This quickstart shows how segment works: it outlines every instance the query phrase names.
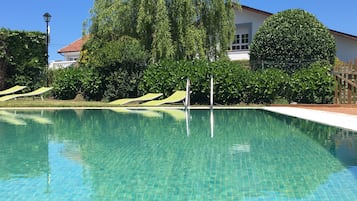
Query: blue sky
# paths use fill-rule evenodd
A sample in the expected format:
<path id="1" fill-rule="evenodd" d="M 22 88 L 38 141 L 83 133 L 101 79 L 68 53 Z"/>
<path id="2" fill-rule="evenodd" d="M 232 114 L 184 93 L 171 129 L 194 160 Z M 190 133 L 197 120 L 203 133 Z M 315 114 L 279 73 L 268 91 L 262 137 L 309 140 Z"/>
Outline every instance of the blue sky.
<path id="1" fill-rule="evenodd" d="M 37 31 L 45 32 L 46 28 L 45 23 L 42 16 L 45 12 L 49 12 L 53 16 L 50 23 L 51 39 L 49 49 L 50 60 L 60 60 L 64 58 L 56 52 L 57 50 L 80 38 L 82 34 L 82 23 L 91 16 L 89 12 L 93 5 L 93 0 L 5 0 L 1 3 L 0 12 L 0 27 L 16 30 Z M 247 6 L 273 13 L 292 8 L 298 8 L 306 10 L 314 15 L 326 26 L 331 29 L 353 35 L 357 35 L 357 12 L 355 11 L 357 7 L 357 1 L 351 0 L 341 0 L 339 1 L 325 0 L 241 0 L 240 3 Z"/>

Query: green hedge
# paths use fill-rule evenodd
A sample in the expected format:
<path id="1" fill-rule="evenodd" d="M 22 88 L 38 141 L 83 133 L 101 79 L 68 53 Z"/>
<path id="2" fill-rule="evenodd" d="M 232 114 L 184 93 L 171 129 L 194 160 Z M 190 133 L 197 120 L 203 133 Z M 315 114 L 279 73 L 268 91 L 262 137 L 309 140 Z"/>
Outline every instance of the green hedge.
<path id="1" fill-rule="evenodd" d="M 286 96 L 290 102 L 307 103 L 331 103 L 333 100 L 335 79 L 331 75 L 329 65 L 324 65 L 318 62 L 311 64 L 310 68 L 301 69 L 293 74 L 290 80 L 289 85 L 289 90 Z"/>
<path id="2" fill-rule="evenodd" d="M 210 77 L 214 76 L 214 90 L 216 94 L 215 98 L 217 103 L 225 104 L 228 103 L 238 103 L 244 101 L 244 89 L 246 88 L 244 80 L 248 78 L 249 70 L 229 61 L 224 61 L 208 62 L 204 60 L 196 60 L 192 61 L 165 61 L 150 65 L 144 72 L 143 78 L 138 88 L 144 93 L 153 92 L 160 92 L 167 96 L 171 94 L 176 90 L 185 90 L 187 77 L 191 82 L 191 101 L 194 103 L 201 103 L 205 104 L 209 103 L 210 83 Z"/>
<path id="3" fill-rule="evenodd" d="M 257 71 L 252 71 L 251 74 L 250 79 L 248 82 L 247 99 L 246 103 L 273 103 L 277 98 L 285 96 L 286 89 L 288 85 L 289 75 L 281 70 L 272 68 L 273 69 L 268 69 Z"/>
<path id="4" fill-rule="evenodd" d="M 54 90 L 53 94 L 55 98 L 60 99 L 67 100 L 75 98 L 75 97 L 81 89 L 82 81 L 81 82 L 83 75 L 82 70 L 79 68 L 74 68 L 69 68 L 60 69 L 53 71 L 53 73 L 54 79 L 52 85 Z"/>
<path id="5" fill-rule="evenodd" d="M 40 32 L 14 31 L 2 28 L 0 30 L 0 87 L 5 88 L 16 85 L 24 85 L 28 86 L 28 90 L 34 89 L 44 85 L 46 82 L 46 71 L 47 61 L 46 54 L 45 34 Z"/>
<path id="6" fill-rule="evenodd" d="M 203 60 L 196 60 L 192 61 L 163 61 L 149 66 L 142 74 L 131 74 L 124 70 L 112 72 L 108 77 L 104 78 L 94 69 L 84 68 L 68 68 L 55 71 L 53 84 L 55 97 L 61 99 L 73 99 L 79 92 L 88 100 L 105 100 L 109 101 L 117 97 L 133 97 L 150 92 L 157 92 L 164 93 L 164 96 L 168 96 L 177 90 L 185 90 L 187 77 L 191 82 L 191 104 L 209 104 L 210 96 L 210 77 L 213 76 L 214 80 L 214 100 L 216 104 L 222 104 L 226 105 L 243 103 L 270 104 L 282 99 L 287 102 L 310 103 L 331 103 L 333 96 L 334 79 L 330 72 L 329 65 L 325 65 L 320 63 L 314 63 L 308 68 L 304 68 L 299 70 L 290 76 L 282 70 L 273 68 L 257 71 L 250 70 L 234 62 L 226 61 L 221 61 L 211 62 Z"/>
<path id="7" fill-rule="evenodd" d="M 87 100 L 94 100 L 99 101 L 101 100 L 110 101 L 118 97 L 134 97 L 139 95 L 138 86 L 142 73 L 138 72 L 128 72 L 127 70 L 120 68 L 117 70 L 112 72 L 107 76 L 102 74 L 95 68 L 88 68 L 83 66 L 81 67 L 75 67 L 53 70 L 50 71 L 52 82 L 54 89 L 54 97 L 57 99 L 69 100 L 75 98 L 76 94 L 81 94 Z"/>
<path id="8" fill-rule="evenodd" d="M 140 83 L 139 87 L 142 93 L 155 92 L 160 92 L 167 96 L 171 94 L 176 90 L 185 90 L 186 78 L 191 79 L 191 103 L 209 104 L 210 82 L 211 74 L 214 78 L 214 93 L 215 103 L 220 104 L 232 104 L 247 103 L 268 104 L 275 103 L 277 100 L 284 99 L 290 102 L 309 103 L 331 103 L 333 96 L 333 89 L 334 81 L 333 77 L 329 72 L 329 66 L 318 63 L 314 63 L 308 68 L 301 69 L 291 76 L 282 70 L 273 68 L 257 71 L 252 71 L 234 62 L 226 61 L 222 61 L 210 62 L 202 60 L 197 60 L 193 61 L 165 61 L 155 64 L 150 65 L 144 72 L 143 78 Z"/>

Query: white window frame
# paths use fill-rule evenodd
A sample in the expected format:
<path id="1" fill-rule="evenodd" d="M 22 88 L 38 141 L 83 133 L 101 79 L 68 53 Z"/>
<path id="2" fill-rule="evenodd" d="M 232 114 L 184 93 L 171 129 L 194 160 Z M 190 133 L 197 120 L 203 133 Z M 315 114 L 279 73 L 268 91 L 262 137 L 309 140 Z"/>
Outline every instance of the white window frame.
<path id="1" fill-rule="evenodd" d="M 234 37 L 234 40 L 229 49 L 231 51 L 249 51 L 249 46 L 251 38 L 251 23 L 245 23 L 247 24 L 242 24 L 236 25 L 236 33 Z"/>

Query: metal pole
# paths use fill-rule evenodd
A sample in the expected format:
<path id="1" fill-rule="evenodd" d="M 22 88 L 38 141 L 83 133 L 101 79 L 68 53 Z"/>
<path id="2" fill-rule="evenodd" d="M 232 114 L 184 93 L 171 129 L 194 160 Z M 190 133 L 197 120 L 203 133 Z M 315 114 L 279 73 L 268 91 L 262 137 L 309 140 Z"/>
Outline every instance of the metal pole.
<path id="1" fill-rule="evenodd" d="M 49 23 L 50 22 L 46 21 L 46 55 L 47 63 L 48 65 L 49 51 Z"/>
<path id="2" fill-rule="evenodd" d="M 49 31 L 50 33 L 49 27 L 49 23 L 51 19 L 52 16 L 47 12 L 43 15 L 43 16 L 46 23 L 46 54 L 45 52 L 46 60 L 47 64 L 46 65 L 45 73 L 47 86 L 49 85 L 48 77 L 49 63 Z"/>
<path id="3" fill-rule="evenodd" d="M 210 107 L 213 108 L 213 76 L 211 76 L 210 83 Z"/>
<path id="4" fill-rule="evenodd" d="M 186 110 L 190 105 L 190 82 L 189 78 L 187 78 L 186 88 L 186 92 L 185 105 Z"/>
<path id="5" fill-rule="evenodd" d="M 210 110 L 210 134 L 212 139 L 214 136 L 214 116 L 213 111 L 215 110 L 211 109 Z"/>
<path id="6" fill-rule="evenodd" d="M 46 68 L 46 83 L 48 87 L 49 84 L 48 76 L 49 66 L 49 22 L 47 19 L 46 24 L 46 63 L 47 61 Z"/>

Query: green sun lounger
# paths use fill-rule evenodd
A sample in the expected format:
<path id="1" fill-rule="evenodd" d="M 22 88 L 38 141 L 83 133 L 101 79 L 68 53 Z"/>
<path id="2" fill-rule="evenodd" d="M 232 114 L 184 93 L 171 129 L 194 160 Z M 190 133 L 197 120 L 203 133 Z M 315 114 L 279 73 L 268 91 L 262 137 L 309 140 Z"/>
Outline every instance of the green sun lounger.
<path id="1" fill-rule="evenodd" d="M 158 106 L 164 104 L 171 103 L 175 103 L 181 101 L 183 101 L 186 97 L 186 91 L 176 91 L 170 96 L 164 99 L 160 100 L 154 100 L 150 101 L 140 104 L 142 106 Z"/>
<path id="2" fill-rule="evenodd" d="M 1 97 L 0 96 L 0 101 L 5 101 L 17 98 L 24 97 L 31 97 L 40 96 L 43 101 L 43 97 L 42 95 L 47 92 L 51 90 L 54 87 L 42 87 L 38 89 L 31 92 L 20 94 L 14 94 L 8 95 Z"/>
<path id="3" fill-rule="evenodd" d="M 14 86 L 5 90 L 0 91 L 0 96 L 11 94 L 19 91 L 27 87 L 25 86 L 15 85 L 17 86 Z"/>
<path id="4" fill-rule="evenodd" d="M 152 100 L 157 98 L 163 95 L 161 94 L 163 93 L 149 93 L 140 97 L 134 98 L 127 98 L 115 100 L 109 103 L 111 104 L 122 105 L 135 102 L 140 102 Z"/>

